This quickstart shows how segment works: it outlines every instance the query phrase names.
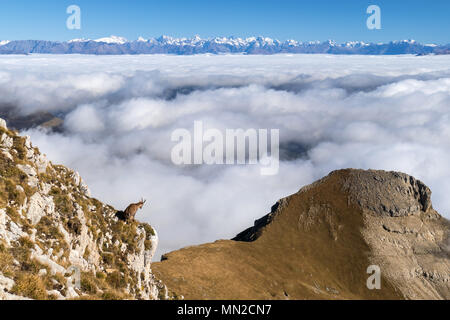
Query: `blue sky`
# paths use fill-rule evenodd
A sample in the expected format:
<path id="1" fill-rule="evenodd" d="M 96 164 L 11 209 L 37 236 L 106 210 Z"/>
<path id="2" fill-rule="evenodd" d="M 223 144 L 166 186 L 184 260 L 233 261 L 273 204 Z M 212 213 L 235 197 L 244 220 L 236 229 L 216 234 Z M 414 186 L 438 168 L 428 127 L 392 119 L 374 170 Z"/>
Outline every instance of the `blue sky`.
<path id="1" fill-rule="evenodd" d="M 305 41 L 334 39 L 339 42 L 354 40 L 385 42 L 393 40 L 412 39 L 427 43 L 450 43 L 450 0 L 444 0 L 263 0 L 228 0 L 224 1 L 210 0 L 130 0 L 126 1 L 110 0 L 45 0 L 41 1 L 19 0 L 10 1 L 2 0 L 0 4 L 0 40 L 34 39 L 55 40 L 67 40 L 75 38 L 98 38 L 114 34 L 136 40 L 138 36 L 149 37 L 157 37 L 163 34 L 179 37 L 190 37 L 197 34 L 203 37 L 235 35 L 241 37 L 262 35 L 282 40 L 293 39 Z M 368 16 L 365 9 L 373 3 L 381 8 L 382 30 L 367 30 L 366 23 Z M 81 30 L 67 30 L 66 25 L 67 14 L 66 8 L 73 3 L 81 8 Z"/>

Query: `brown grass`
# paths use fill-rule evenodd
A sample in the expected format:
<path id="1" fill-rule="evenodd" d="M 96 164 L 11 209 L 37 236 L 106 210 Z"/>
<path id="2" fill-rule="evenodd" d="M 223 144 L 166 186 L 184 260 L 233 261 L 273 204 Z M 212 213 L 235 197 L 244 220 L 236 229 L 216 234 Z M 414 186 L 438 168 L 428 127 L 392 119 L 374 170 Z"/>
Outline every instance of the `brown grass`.
<path id="1" fill-rule="evenodd" d="M 45 285 L 43 281 L 39 276 L 32 274 L 26 273 L 28 274 L 20 274 L 15 281 L 15 284 L 12 290 L 14 294 L 26 297 L 37 300 L 44 300 L 48 299 L 48 297 Z"/>
<path id="2" fill-rule="evenodd" d="M 115 289 L 121 289 L 125 288 L 127 284 L 126 281 L 125 277 L 122 276 L 119 272 L 115 271 L 107 276 L 106 280 L 111 287 Z"/>
<path id="3" fill-rule="evenodd" d="M 123 300 L 129 298 L 128 296 L 117 290 L 111 289 L 104 292 L 101 298 L 104 300 Z"/>
<path id="4" fill-rule="evenodd" d="M 10 273 L 12 269 L 13 258 L 12 255 L 7 252 L 0 251 L 0 273 L 6 276 L 10 275 Z"/>
<path id="5" fill-rule="evenodd" d="M 98 284 L 99 280 L 91 273 L 82 273 L 81 276 L 81 289 L 84 293 L 88 293 L 90 295 L 95 295 L 98 291 Z"/>

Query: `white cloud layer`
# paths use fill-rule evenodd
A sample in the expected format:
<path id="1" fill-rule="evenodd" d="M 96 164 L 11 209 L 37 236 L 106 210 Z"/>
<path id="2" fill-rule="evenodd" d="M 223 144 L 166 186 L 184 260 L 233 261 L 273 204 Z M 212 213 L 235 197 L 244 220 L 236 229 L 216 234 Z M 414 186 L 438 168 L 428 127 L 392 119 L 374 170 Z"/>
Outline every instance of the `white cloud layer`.
<path id="1" fill-rule="evenodd" d="M 434 207 L 442 214 L 450 218 L 450 166 L 450 56 L 346 56 L 310 55 L 242 56 L 121 56 L 107 57 L 85 56 L 14 56 L 2 57 L 0 64 L 0 104 L 14 104 L 24 113 L 47 110 L 65 117 L 65 134 L 28 130 L 34 143 L 56 163 L 62 163 L 79 171 L 90 187 L 94 196 L 119 208 L 144 196 L 150 203 L 137 217 L 156 226 L 160 237 L 160 253 L 188 245 L 234 236 L 270 210 L 275 201 L 297 191 L 300 187 L 337 169 L 350 167 L 397 170 L 416 176 L 432 188 Z M 174 143 L 170 141 L 172 130 L 179 128 L 192 129 L 195 120 L 202 120 L 207 127 L 220 129 L 251 128 L 279 129 L 284 157 L 277 176 L 261 176 L 256 166 L 217 166 L 177 167 L 169 160 Z"/>

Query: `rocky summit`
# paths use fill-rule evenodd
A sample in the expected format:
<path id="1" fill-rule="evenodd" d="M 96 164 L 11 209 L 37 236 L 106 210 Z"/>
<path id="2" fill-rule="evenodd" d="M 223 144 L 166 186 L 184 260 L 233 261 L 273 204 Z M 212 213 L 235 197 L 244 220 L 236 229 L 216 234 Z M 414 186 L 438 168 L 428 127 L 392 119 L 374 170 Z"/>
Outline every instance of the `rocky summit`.
<path id="1" fill-rule="evenodd" d="M 212 243 L 183 249 L 164 255 L 162 261 L 153 265 L 154 272 L 176 295 L 182 295 L 188 299 L 450 299 L 450 223 L 432 208 L 430 189 L 420 181 L 403 173 L 346 169 L 333 172 L 326 177 L 277 202 L 269 214 L 256 221 L 254 225 L 238 235 L 232 240 L 222 240 Z M 374 271 L 379 277 L 379 286 L 372 286 Z"/>
<path id="2" fill-rule="evenodd" d="M 4 120 L 0 119 L 0 299 L 168 299 L 167 288 L 151 273 L 151 262 L 158 243 L 158 238 L 154 229 L 148 224 L 122 221 L 114 208 L 91 197 L 89 190 L 78 173 L 63 166 L 53 164 L 31 144 L 30 137 L 21 137 L 18 133 L 8 129 Z"/>

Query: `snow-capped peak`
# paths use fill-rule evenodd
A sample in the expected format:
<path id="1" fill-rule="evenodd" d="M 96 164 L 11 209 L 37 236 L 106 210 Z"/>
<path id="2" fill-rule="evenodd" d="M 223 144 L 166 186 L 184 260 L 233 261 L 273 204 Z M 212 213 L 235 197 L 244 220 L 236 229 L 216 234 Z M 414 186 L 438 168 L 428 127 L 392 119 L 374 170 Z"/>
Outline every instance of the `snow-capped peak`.
<path id="1" fill-rule="evenodd" d="M 335 46 L 338 44 L 333 40 L 327 40 L 326 43 L 331 46 Z"/>
<path id="2" fill-rule="evenodd" d="M 137 41 L 140 42 L 146 42 L 149 41 L 141 36 L 139 37 L 138 37 Z"/>
<path id="3" fill-rule="evenodd" d="M 407 40 L 394 41 L 391 43 L 398 44 L 414 44 L 417 42 L 413 39 L 405 39 Z"/>
<path id="4" fill-rule="evenodd" d="M 72 43 L 83 42 L 88 42 L 92 40 L 88 39 L 80 38 L 78 39 L 73 39 L 68 41 L 68 43 Z"/>
<path id="5" fill-rule="evenodd" d="M 93 41 L 98 42 L 99 42 L 111 44 L 123 44 L 129 41 L 126 38 L 112 35 L 113 36 L 97 39 Z"/>
<path id="6" fill-rule="evenodd" d="M 7 44 L 11 42 L 8 40 L 3 40 L 1 41 L 0 42 L 0 46 L 6 45 Z"/>
<path id="7" fill-rule="evenodd" d="M 371 45 L 362 41 L 349 41 L 345 43 L 344 42 L 344 46 L 348 48 L 352 48 L 368 46 Z"/>

